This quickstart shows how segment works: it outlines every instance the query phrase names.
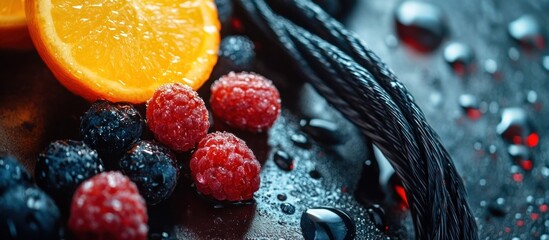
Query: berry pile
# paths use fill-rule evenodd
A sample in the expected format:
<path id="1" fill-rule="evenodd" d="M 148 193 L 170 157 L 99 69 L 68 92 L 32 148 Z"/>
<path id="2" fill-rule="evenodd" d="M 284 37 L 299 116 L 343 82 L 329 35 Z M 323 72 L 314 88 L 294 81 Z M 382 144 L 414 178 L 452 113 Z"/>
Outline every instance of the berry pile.
<path id="1" fill-rule="evenodd" d="M 205 102 L 194 90 L 185 85 L 176 83 L 160 86 L 146 105 L 146 124 L 137 108 L 127 103 L 114 103 L 102 100 L 93 103 L 81 118 L 80 131 L 83 140 L 60 140 L 52 142 L 39 154 L 34 171 L 37 187 L 32 182 L 31 176 L 11 157 L 0 156 L 0 239 L 56 239 L 60 237 L 61 212 L 68 214 L 68 230 L 78 239 L 146 239 L 148 235 L 148 224 L 147 205 L 160 204 L 170 198 L 178 182 L 181 164 L 188 161 L 179 161 L 174 153 L 189 152 L 189 162 L 190 174 L 198 192 L 207 197 L 222 201 L 242 201 L 251 199 L 260 186 L 260 164 L 252 151 L 243 140 L 228 132 L 208 132 L 210 125 L 209 113 Z M 265 131 L 273 125 L 280 113 L 280 95 L 271 81 L 255 73 L 236 73 L 232 72 L 212 84 L 210 106 L 216 116 L 235 128 L 255 132 Z M 148 127 L 155 139 L 145 139 L 143 125 Z"/>

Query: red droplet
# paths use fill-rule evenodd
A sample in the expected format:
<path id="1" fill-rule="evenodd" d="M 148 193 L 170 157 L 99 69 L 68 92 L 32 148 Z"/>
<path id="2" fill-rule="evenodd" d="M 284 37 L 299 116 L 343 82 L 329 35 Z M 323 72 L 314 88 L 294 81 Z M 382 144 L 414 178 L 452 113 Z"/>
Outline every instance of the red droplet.
<path id="1" fill-rule="evenodd" d="M 406 194 L 404 187 L 399 185 L 395 185 L 395 190 L 397 194 L 402 199 L 406 206 L 409 206 Z"/>
<path id="2" fill-rule="evenodd" d="M 546 204 L 541 204 L 539 207 L 540 212 L 544 212 L 543 213 L 548 211 L 549 209 L 548 205 Z"/>
<path id="3" fill-rule="evenodd" d="M 522 138 L 519 136 L 514 136 L 513 139 L 513 143 L 517 145 L 523 144 L 522 143 Z"/>
<path id="4" fill-rule="evenodd" d="M 534 221 L 538 220 L 539 218 L 539 214 L 537 213 L 531 213 L 530 216 L 530 218 Z"/>
<path id="5" fill-rule="evenodd" d="M 524 170 L 528 171 L 532 170 L 533 166 L 533 162 L 530 160 L 521 160 L 519 164 L 520 164 L 520 165 Z"/>
<path id="6" fill-rule="evenodd" d="M 516 182 L 522 182 L 523 180 L 523 175 L 520 173 L 514 173 L 512 176 L 513 180 Z"/>
<path id="7" fill-rule="evenodd" d="M 531 133 L 526 139 L 526 145 L 529 147 L 534 147 L 538 145 L 539 141 L 539 135 L 536 133 Z"/>
<path id="8" fill-rule="evenodd" d="M 516 226 L 521 227 L 523 227 L 525 224 L 524 220 L 517 220 L 516 225 Z"/>
<path id="9" fill-rule="evenodd" d="M 232 21 L 232 26 L 236 31 L 243 32 L 243 25 L 240 19 L 236 18 L 233 18 Z"/>
<path id="10" fill-rule="evenodd" d="M 505 227 L 504 229 L 505 233 L 510 233 L 511 232 L 511 228 L 509 227 Z"/>
<path id="11" fill-rule="evenodd" d="M 481 118 L 482 114 L 482 112 L 478 109 L 468 109 L 467 111 L 467 115 L 469 119 L 473 120 L 477 120 Z"/>
<path id="12" fill-rule="evenodd" d="M 344 185 L 341 189 L 342 193 L 347 193 L 347 187 L 345 186 Z"/>

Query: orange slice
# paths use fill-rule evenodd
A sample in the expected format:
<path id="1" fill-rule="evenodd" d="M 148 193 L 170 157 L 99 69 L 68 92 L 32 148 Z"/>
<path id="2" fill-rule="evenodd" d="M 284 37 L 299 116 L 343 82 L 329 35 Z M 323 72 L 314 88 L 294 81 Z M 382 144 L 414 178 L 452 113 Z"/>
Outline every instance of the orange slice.
<path id="1" fill-rule="evenodd" d="M 216 62 L 219 43 L 219 23 L 217 19 L 217 11 L 213 0 L 34 0 L 26 0 L 26 11 L 30 33 L 37 51 L 59 81 L 72 92 L 89 100 L 104 99 L 112 101 L 125 101 L 135 103 L 146 102 L 158 87 L 164 84 L 178 82 L 188 85 L 197 90 L 208 78 Z"/>
<path id="2" fill-rule="evenodd" d="M 32 43 L 29 36 L 26 22 L 25 15 L 24 0 L 0 0 L 0 49 L 28 49 L 32 48 Z"/>

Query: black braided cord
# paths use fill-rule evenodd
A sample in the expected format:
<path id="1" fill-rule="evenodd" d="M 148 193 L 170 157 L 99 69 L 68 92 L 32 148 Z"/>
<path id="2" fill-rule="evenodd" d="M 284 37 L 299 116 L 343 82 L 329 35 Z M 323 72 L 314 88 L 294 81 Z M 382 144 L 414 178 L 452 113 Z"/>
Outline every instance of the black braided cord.
<path id="1" fill-rule="evenodd" d="M 317 6 L 309 0 L 266 0 L 236 0 L 237 4 L 245 13 L 250 23 L 291 59 L 298 68 L 302 76 L 308 80 L 327 101 L 337 109 L 360 129 L 383 153 L 389 160 L 402 181 L 409 201 L 417 239 L 478 239 L 477 226 L 468 206 L 466 192 L 462 181 L 455 168 L 450 156 L 441 143 L 438 136 L 426 121 L 424 115 L 411 96 L 395 75 L 361 40 Z"/>

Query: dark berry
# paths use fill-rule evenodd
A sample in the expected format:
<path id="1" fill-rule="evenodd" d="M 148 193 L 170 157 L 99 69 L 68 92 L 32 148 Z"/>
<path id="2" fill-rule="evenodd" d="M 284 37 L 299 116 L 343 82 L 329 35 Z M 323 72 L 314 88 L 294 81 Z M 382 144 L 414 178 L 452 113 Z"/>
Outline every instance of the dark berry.
<path id="1" fill-rule="evenodd" d="M 167 148 L 152 142 L 146 141 L 140 141 L 131 148 L 121 159 L 119 164 L 122 172 L 130 178 L 137 186 L 141 195 L 143 196 L 148 204 L 153 205 L 158 203 L 168 198 L 172 193 L 177 183 L 179 173 L 176 164 L 176 158 Z"/>
<path id="2" fill-rule="evenodd" d="M 216 8 L 217 6 L 218 17 L 221 24 L 222 24 L 222 28 L 225 28 L 230 22 L 231 18 L 233 14 L 233 5 L 231 0 L 215 0 Z"/>
<path id="3" fill-rule="evenodd" d="M 50 197 L 38 188 L 27 186 L 19 185 L 10 188 L 0 195 L 0 239 L 23 239 L 27 240 L 38 239 L 60 239 L 60 213 L 58 208 Z"/>
<path id="4" fill-rule="evenodd" d="M 87 180 L 79 186 L 72 200 L 70 216 L 68 224 L 70 229 L 78 239 L 113 239 L 118 240 L 127 239 L 138 240 L 147 238 L 148 228 L 147 224 L 148 218 L 145 202 L 139 194 L 136 186 L 130 179 L 118 172 L 106 172 L 95 176 Z"/>
<path id="5" fill-rule="evenodd" d="M 194 148 L 199 141 L 206 135 L 209 128 L 208 112 L 204 102 L 195 91 L 188 86 L 178 83 L 164 85 L 157 89 L 147 105 L 147 110 L 146 114 L 148 126 L 155 136 L 157 140 L 176 151 L 186 151 Z"/>
<path id="6" fill-rule="evenodd" d="M 239 201 L 251 199 L 254 193 L 259 189 L 260 181 L 260 165 L 252 151 L 247 146 L 244 141 L 229 133 L 214 132 L 206 136 L 199 144 L 190 161 L 191 172 L 198 191 L 204 195 L 210 196 L 218 200 Z"/>
<path id="7" fill-rule="evenodd" d="M 91 147 L 97 150 L 100 155 L 103 159 L 116 160 L 126 152 L 141 136 L 143 127 L 143 122 L 140 114 L 130 103 L 113 103 L 101 100 L 93 103 L 89 110 L 81 117 L 81 121 L 80 132 L 83 138 L 83 141 Z"/>
<path id="8" fill-rule="evenodd" d="M 239 129 L 247 130 L 253 132 L 260 132 L 266 130 L 272 126 L 280 114 L 281 104 L 280 96 L 278 91 L 271 81 L 260 75 L 253 73 L 247 73 L 245 72 L 237 73 L 232 72 L 227 75 L 222 77 L 212 84 L 210 102 L 213 113 L 218 117 L 222 119 L 229 125 Z"/>
<path id="9" fill-rule="evenodd" d="M 59 140 L 49 144 L 43 152 L 39 154 L 35 170 L 35 176 L 37 184 L 55 199 L 60 206 L 67 205 L 76 189 L 82 182 L 104 170 L 103 164 L 96 151 L 90 148 L 83 142 L 71 140 Z"/>
<path id="10" fill-rule="evenodd" d="M 252 70 L 255 59 L 254 43 L 246 36 L 233 35 L 225 37 L 221 42 L 219 52 L 219 64 L 224 66 L 224 69 L 230 69 L 234 71 L 247 71 Z"/>
<path id="11" fill-rule="evenodd" d="M 0 155 L 0 195 L 9 188 L 13 186 L 20 185 L 20 184 L 27 185 L 31 183 L 32 181 L 30 174 L 28 172 L 14 157 L 6 155 Z"/>

